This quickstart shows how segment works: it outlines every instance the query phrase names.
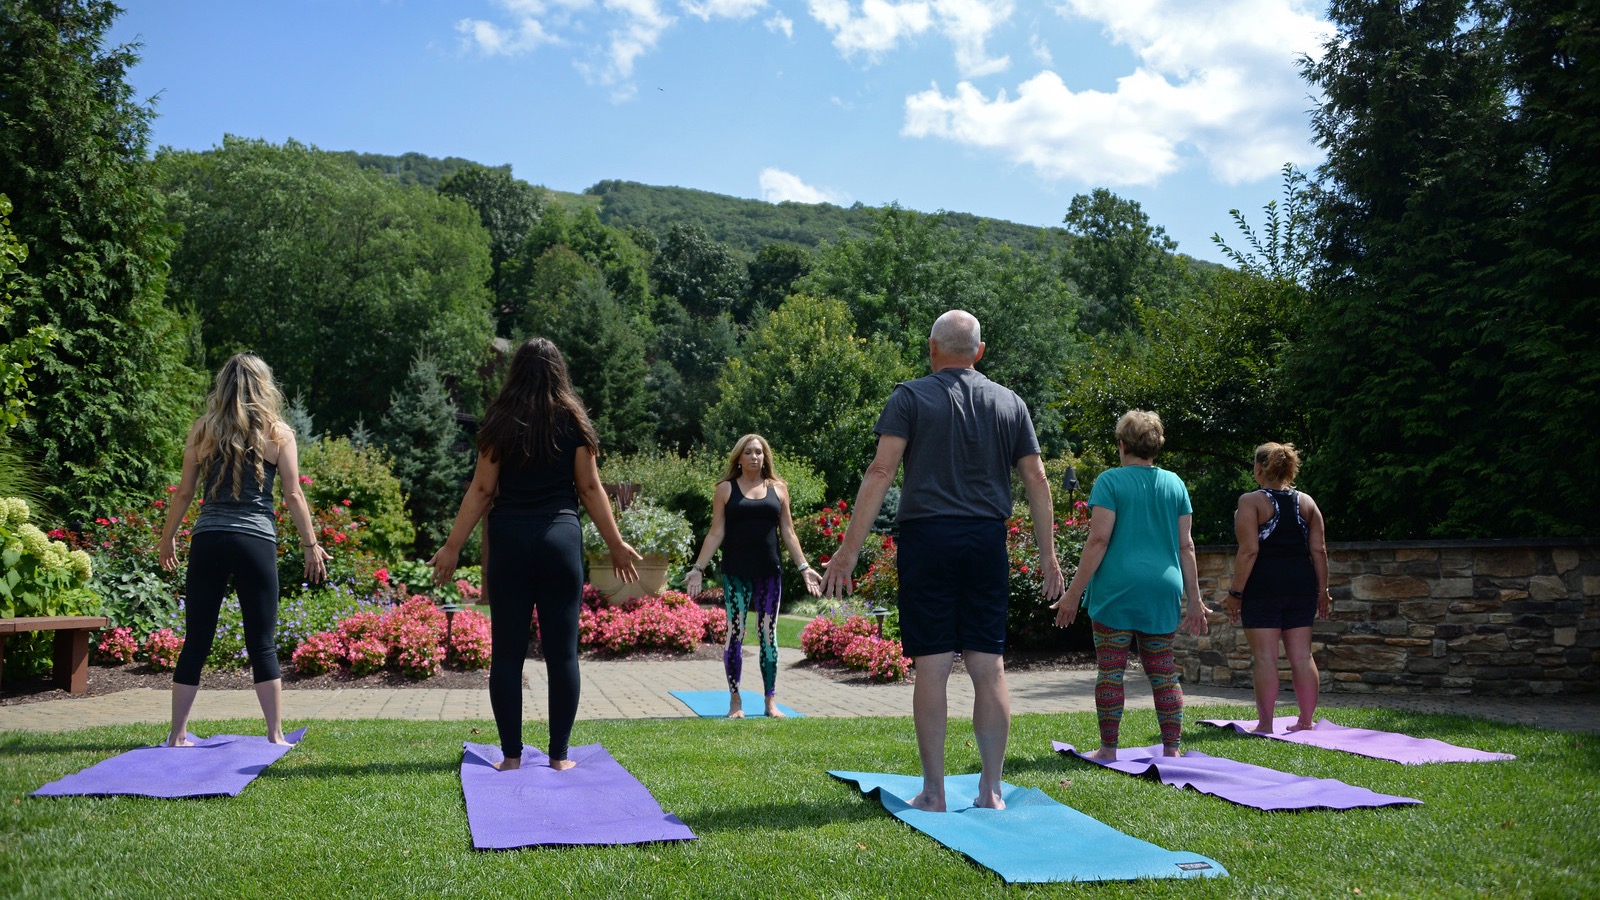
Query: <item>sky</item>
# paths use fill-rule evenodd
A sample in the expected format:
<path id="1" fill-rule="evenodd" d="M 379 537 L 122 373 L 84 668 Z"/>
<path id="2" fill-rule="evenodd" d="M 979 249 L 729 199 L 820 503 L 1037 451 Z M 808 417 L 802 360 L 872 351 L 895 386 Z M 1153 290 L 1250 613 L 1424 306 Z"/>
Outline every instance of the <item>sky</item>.
<path id="1" fill-rule="evenodd" d="M 1259 224 L 1265 203 L 1281 198 L 1284 163 L 1310 170 L 1323 159 L 1308 124 L 1318 94 L 1299 74 L 1298 59 L 1318 57 L 1330 31 L 1324 3 L 1296 0 L 457 0 L 118 0 L 126 9 L 111 31 L 111 44 L 139 42 L 142 61 L 128 76 L 139 98 L 155 103 L 152 145 L 204 151 L 228 135 L 307 143 L 326 150 L 461 157 L 490 165 L 510 164 L 516 178 L 575 193 L 607 178 L 689 188 L 746 198 L 958 211 L 1038 226 L 1060 225 L 1073 197 L 1103 187 L 1134 201 L 1191 256 L 1221 261 L 1210 235 L 1236 236 L 1230 208 Z"/>

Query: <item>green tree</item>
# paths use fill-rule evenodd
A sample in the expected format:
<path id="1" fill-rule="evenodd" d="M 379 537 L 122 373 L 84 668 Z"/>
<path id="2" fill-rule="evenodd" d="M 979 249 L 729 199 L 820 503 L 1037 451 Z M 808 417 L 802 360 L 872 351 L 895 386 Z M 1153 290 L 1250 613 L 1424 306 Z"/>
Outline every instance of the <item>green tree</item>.
<path id="1" fill-rule="evenodd" d="M 856 334 L 879 339 L 896 348 L 905 366 L 916 372 L 926 368 L 927 336 L 936 317 L 951 308 L 966 309 L 982 322 L 987 350 L 979 368 L 1023 397 L 1029 405 L 1042 441 L 1049 447 L 1058 447 L 1064 438 L 1060 411 L 1063 380 L 1078 352 L 1074 329 L 1076 307 L 1049 254 L 992 243 L 947 224 L 947 216 L 926 216 L 891 206 L 878 213 L 870 237 L 844 240 L 821 251 L 812 270 L 796 282 L 794 290 L 845 300 L 854 316 Z"/>
<path id="2" fill-rule="evenodd" d="M 792 292 L 794 284 L 812 268 L 812 253 L 796 244 L 778 243 L 762 247 L 747 267 L 747 293 L 733 310 L 736 321 L 741 325 L 749 324 L 757 315 L 777 308 Z"/>
<path id="3" fill-rule="evenodd" d="M 703 227 L 692 223 L 679 223 L 670 229 L 659 246 L 650 273 L 658 296 L 674 298 L 692 315 L 706 320 L 732 311 L 736 303 L 746 292 L 746 268 L 731 250 L 710 238 Z"/>
<path id="4" fill-rule="evenodd" d="M 738 357 L 730 361 L 721 378 L 721 398 L 706 416 L 705 434 L 711 447 L 730 447 L 743 433 L 758 432 L 767 437 L 778 455 L 804 457 L 824 472 L 830 496 L 851 496 L 876 447 L 872 428 L 893 385 L 913 376 L 911 368 L 900 361 L 898 349 L 881 340 L 856 337 L 851 313 L 842 301 L 798 295 L 788 300 L 747 337 Z"/>
<path id="5" fill-rule="evenodd" d="M 559 316 L 552 321 L 547 336 L 558 345 L 567 361 L 574 386 L 585 404 L 605 449 L 631 453 L 649 445 L 657 424 L 650 410 L 650 395 L 646 377 L 649 367 L 645 342 L 631 318 L 599 277 L 579 282 Z"/>
<path id="6" fill-rule="evenodd" d="M 653 310 L 654 296 L 651 291 L 649 274 L 650 256 L 625 231 L 602 224 L 595 210 L 585 207 L 572 212 L 557 203 L 545 208 L 539 220 L 507 266 L 505 279 L 509 290 L 517 290 L 528 278 L 534 263 L 553 246 L 563 245 L 579 255 L 604 276 L 606 286 L 628 314 L 642 321 L 648 320 Z"/>
<path id="7" fill-rule="evenodd" d="M 710 317 L 695 317 L 675 299 L 668 297 L 660 302 L 656 315 L 654 359 L 652 363 L 653 403 L 658 423 L 657 441 L 682 453 L 704 440 L 703 415 L 718 400 L 720 375 L 737 348 L 737 330 L 731 316 L 726 312 Z"/>
<path id="8" fill-rule="evenodd" d="M 457 408 L 451 399 L 435 362 L 425 353 L 418 353 L 412 360 L 406 379 L 393 395 L 379 427 L 379 438 L 392 459 L 392 469 L 406 495 L 406 507 L 417 530 L 417 554 L 424 555 L 447 538 L 465 483 L 471 472 L 473 453 L 457 420 Z"/>
<path id="9" fill-rule="evenodd" d="M 1085 310 L 1080 326 L 1089 334 L 1120 330 L 1133 326 L 1135 301 L 1161 306 L 1186 290 L 1187 268 L 1173 254 L 1178 247 L 1161 226 L 1152 225 L 1138 202 L 1123 198 L 1103 188 L 1096 188 L 1091 194 L 1074 196 L 1064 220 L 1072 239 L 1063 263 L 1066 276 L 1084 298 Z"/>
<path id="10" fill-rule="evenodd" d="M 58 516 L 85 516 L 98 509 L 141 505 L 176 466 L 202 381 L 190 363 L 187 322 L 162 303 L 165 270 L 171 246 L 145 155 L 152 109 L 135 101 L 125 76 L 138 59 L 134 48 L 102 46 L 118 10 L 111 3 L 62 0 L 0 0 L 0 184 L 16 207 L 11 222 L 17 239 L 30 249 L 12 285 L 12 312 L 0 328 L 0 346 L 51 328 L 57 339 L 33 355 L 31 412 L 13 434 L 51 475 L 42 492 Z"/>
<path id="11" fill-rule="evenodd" d="M 203 152 L 164 151 L 157 156 L 172 219 L 183 227 L 183 242 L 172 259 L 171 297 L 199 314 L 209 361 L 216 364 L 240 349 L 254 349 L 272 365 L 288 395 L 304 391 L 308 411 L 332 433 L 341 433 L 359 419 L 378 421 L 407 372 L 410 348 L 427 347 L 442 372 L 470 395 L 493 334 L 487 285 L 490 267 L 487 235 L 470 206 L 424 187 L 402 187 L 341 157 L 290 140 L 283 146 L 227 136 L 221 148 Z"/>
<path id="12" fill-rule="evenodd" d="M 1551 465 L 1520 460 L 1531 448 L 1576 447 L 1590 443 L 1571 410 L 1544 404 L 1567 394 L 1559 380 L 1588 385 L 1579 408 L 1594 412 L 1592 354 L 1550 339 L 1555 308 L 1576 298 L 1529 294 L 1508 275 L 1519 267 L 1552 264 L 1564 272 L 1576 271 L 1542 246 L 1551 237 L 1527 231 L 1525 205 L 1549 176 L 1516 126 L 1520 101 L 1508 92 L 1500 5 L 1466 0 L 1435 2 L 1336 0 L 1328 13 L 1337 30 L 1304 73 L 1326 96 L 1312 121 L 1327 156 L 1315 184 L 1318 298 L 1303 351 L 1294 360 L 1297 386 L 1317 435 L 1303 480 L 1350 537 L 1503 536 L 1510 521 L 1531 532 L 1532 509 L 1552 513 L 1571 501 L 1586 510 L 1577 521 L 1554 515 L 1546 524 L 1571 532 L 1596 528 L 1596 507 L 1550 482 Z M 1550 360 L 1508 356 L 1507 340 L 1514 335 L 1563 350 Z M 1520 2 L 1506 5 L 1544 17 L 1550 6 Z M 1585 190 L 1592 194 L 1594 163 L 1585 162 Z M 1508 413 L 1530 430 L 1507 431 Z M 1587 334 L 1594 334 L 1591 280 Z M 1584 475 L 1576 495 L 1593 498 Z M 1530 109 L 1525 122 L 1540 121 L 1546 114 Z M 1566 367 L 1587 358 L 1588 370 Z M 1533 422 L 1511 409 L 1529 408 Z"/>
<path id="13" fill-rule="evenodd" d="M 510 335 L 513 306 L 506 301 L 503 273 L 505 265 L 521 246 L 540 217 L 545 201 L 545 191 L 512 176 L 509 166 L 494 168 L 474 165 L 450 174 L 440 184 L 438 190 L 442 194 L 464 200 L 478 213 L 480 222 L 488 233 L 491 262 L 490 291 L 496 299 L 497 332 L 502 335 Z"/>

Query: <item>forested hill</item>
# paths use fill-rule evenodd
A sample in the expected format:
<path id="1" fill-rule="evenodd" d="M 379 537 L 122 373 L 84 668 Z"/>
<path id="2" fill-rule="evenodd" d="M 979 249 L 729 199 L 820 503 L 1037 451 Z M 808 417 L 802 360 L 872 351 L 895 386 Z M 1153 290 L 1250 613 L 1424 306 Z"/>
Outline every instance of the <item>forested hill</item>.
<path id="1" fill-rule="evenodd" d="M 791 202 L 774 203 L 758 200 L 737 198 L 694 189 L 655 186 L 607 179 L 585 190 L 585 195 L 599 198 L 599 213 L 603 223 L 616 227 L 639 226 L 661 235 L 679 222 L 692 221 L 704 227 L 713 239 L 752 255 L 768 244 L 784 242 L 810 248 L 842 237 L 863 238 L 871 232 L 874 210 L 858 203 L 849 207 Z M 1061 229 L 1035 227 L 963 213 L 946 213 L 946 223 L 957 230 L 974 235 L 981 233 L 988 242 L 1029 250 L 1043 240 L 1054 242 L 1065 237 Z"/>
<path id="2" fill-rule="evenodd" d="M 595 205 L 603 224 L 620 228 L 636 226 L 663 236 L 676 224 L 692 221 L 704 228 L 713 239 L 752 257 L 763 247 L 775 243 L 790 243 L 809 248 L 844 237 L 861 239 L 871 232 L 874 209 L 858 204 L 843 208 L 832 204 L 776 203 L 735 197 L 682 187 L 663 187 L 618 180 L 603 180 L 580 194 L 552 191 L 554 197 L 569 206 Z M 478 164 L 458 157 L 441 159 L 410 152 L 399 156 L 345 151 L 338 153 L 362 167 L 378 171 L 402 183 L 436 187 L 455 171 Z M 957 231 L 1018 249 L 1036 249 L 1042 240 L 1056 246 L 1067 237 L 1062 229 L 1036 227 L 959 212 L 945 214 L 945 223 Z"/>

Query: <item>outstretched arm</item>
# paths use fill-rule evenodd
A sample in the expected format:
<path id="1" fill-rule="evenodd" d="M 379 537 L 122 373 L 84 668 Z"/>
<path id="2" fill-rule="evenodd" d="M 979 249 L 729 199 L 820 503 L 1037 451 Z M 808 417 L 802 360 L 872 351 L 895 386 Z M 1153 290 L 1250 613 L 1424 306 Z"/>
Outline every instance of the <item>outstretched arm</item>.
<path id="1" fill-rule="evenodd" d="M 297 444 L 292 429 L 280 422 L 272 438 L 278 447 L 278 466 L 283 496 L 299 535 L 304 555 L 304 573 L 310 583 L 318 583 L 326 577 L 326 565 L 330 557 L 329 551 L 317 541 L 309 505 L 299 482 Z"/>
<path id="2" fill-rule="evenodd" d="M 703 587 L 703 571 L 718 550 L 725 535 L 725 507 L 731 495 L 732 487 L 731 482 L 723 481 L 718 484 L 714 492 L 712 525 L 697 556 L 685 576 L 685 587 L 691 596 L 699 596 Z"/>
<path id="3" fill-rule="evenodd" d="M 479 452 L 473 478 L 460 505 L 450 533 L 443 547 L 429 559 L 428 564 L 433 566 L 435 584 L 443 585 L 449 582 L 457 567 L 461 548 L 470 534 L 492 503 L 498 488 L 499 460 Z"/>
<path id="4" fill-rule="evenodd" d="M 874 458 L 867 468 L 857 495 L 851 521 L 841 545 L 828 562 L 821 589 L 827 596 L 835 598 L 847 595 L 853 591 L 852 575 L 867 534 L 881 507 L 884 498 L 898 470 L 907 442 L 904 437 L 880 434 Z"/>
<path id="5" fill-rule="evenodd" d="M 636 564 L 643 556 L 623 540 L 613 514 L 611 504 L 600 481 L 595 451 L 588 447 L 578 447 L 574 466 L 574 475 L 580 501 L 596 526 L 609 551 L 615 577 L 627 584 L 638 580 Z"/>
<path id="6" fill-rule="evenodd" d="M 164 526 L 158 544 L 158 554 L 160 565 L 168 572 L 176 569 L 175 537 L 183 519 L 193 501 L 197 488 L 199 473 L 199 463 L 196 445 L 199 426 L 198 419 L 191 429 L 185 444 L 182 462 L 182 473 L 177 490 L 169 499 Z"/>
<path id="7" fill-rule="evenodd" d="M 781 502 L 779 528 L 781 536 L 792 560 L 800 570 L 807 591 L 813 596 L 820 596 L 822 579 L 821 574 L 806 561 L 804 551 L 793 525 L 789 498 L 786 486 L 772 485 L 773 489 L 777 490 Z"/>
<path id="8" fill-rule="evenodd" d="M 1042 595 L 1045 600 L 1055 600 L 1061 597 L 1064 590 L 1064 577 L 1055 551 L 1054 530 L 1054 508 L 1047 476 L 1040 455 L 1032 454 L 1018 461 L 1018 467 L 1023 480 L 1043 571 Z"/>

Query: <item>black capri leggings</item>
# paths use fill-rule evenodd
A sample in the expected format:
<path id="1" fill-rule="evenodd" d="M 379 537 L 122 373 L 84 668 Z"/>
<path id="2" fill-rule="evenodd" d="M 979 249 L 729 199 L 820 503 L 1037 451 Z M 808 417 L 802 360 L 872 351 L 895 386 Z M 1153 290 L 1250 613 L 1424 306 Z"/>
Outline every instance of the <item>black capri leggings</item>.
<path id="1" fill-rule="evenodd" d="M 275 640 L 279 595 L 276 542 L 266 537 L 239 532 L 209 531 L 192 536 L 186 580 L 185 619 L 185 642 L 176 665 L 174 683 L 198 687 L 203 666 L 213 644 L 222 602 L 228 591 L 230 577 L 239 597 L 245 640 L 255 683 L 281 678 Z"/>
<path id="2" fill-rule="evenodd" d="M 566 760 L 579 701 L 581 683 L 578 662 L 579 619 L 583 584 L 582 540 L 578 515 L 574 512 L 545 516 L 490 516 L 488 527 L 488 562 L 486 581 L 491 609 L 492 654 L 489 683 L 490 699 L 504 757 L 522 757 L 522 670 L 530 639 L 532 616 L 537 612 L 548 682 L 549 730 L 548 756 L 553 760 Z"/>

